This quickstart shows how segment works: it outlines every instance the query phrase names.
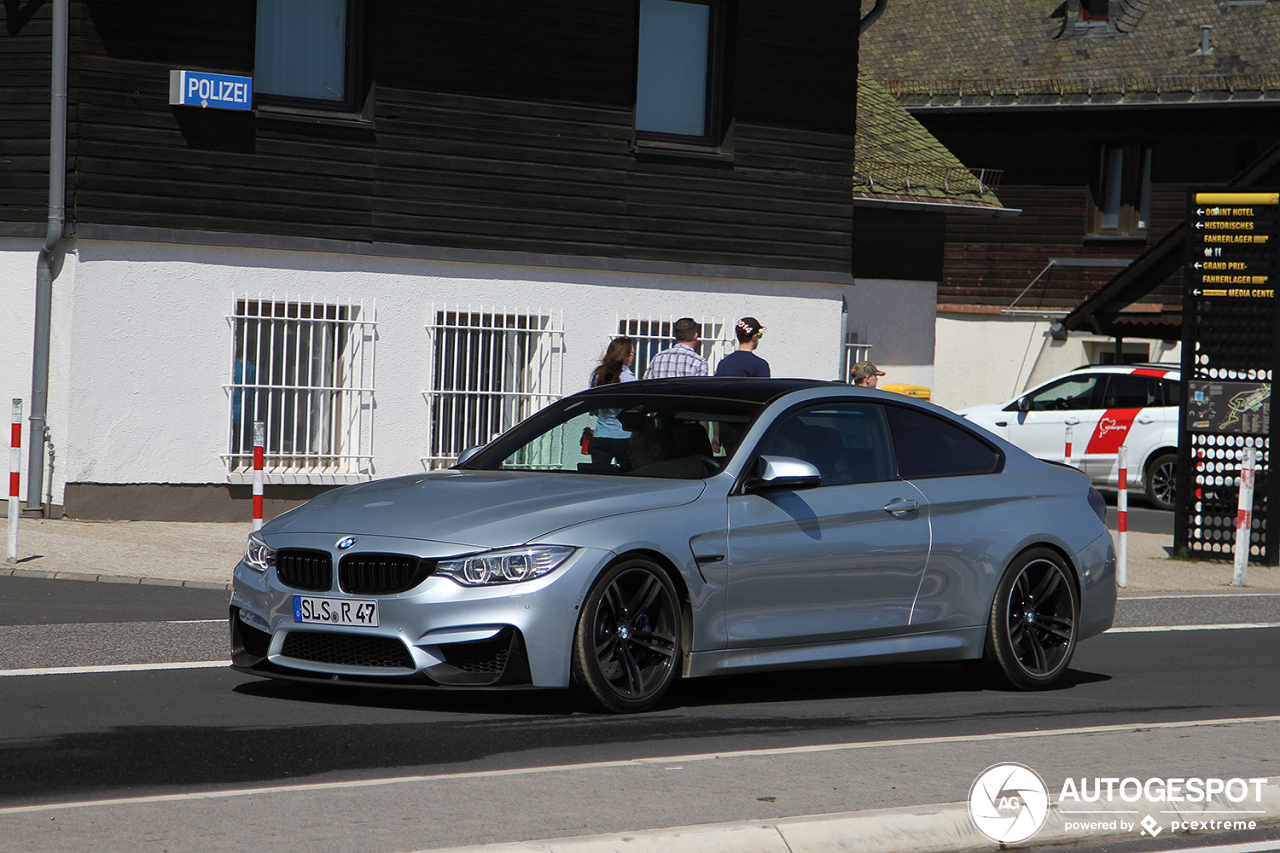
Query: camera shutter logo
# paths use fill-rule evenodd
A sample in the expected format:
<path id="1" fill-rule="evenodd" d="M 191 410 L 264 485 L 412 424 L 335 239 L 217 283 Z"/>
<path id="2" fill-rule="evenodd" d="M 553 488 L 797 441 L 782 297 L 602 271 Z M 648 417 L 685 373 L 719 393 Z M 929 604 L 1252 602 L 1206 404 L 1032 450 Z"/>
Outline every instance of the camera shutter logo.
<path id="1" fill-rule="evenodd" d="M 1036 772 L 1021 764 L 995 764 L 978 776 L 970 790 L 969 813 L 976 827 L 991 840 L 1001 843 L 1018 843 L 1035 835 L 1044 825 L 1049 810 L 1049 794 L 1044 782 Z"/>

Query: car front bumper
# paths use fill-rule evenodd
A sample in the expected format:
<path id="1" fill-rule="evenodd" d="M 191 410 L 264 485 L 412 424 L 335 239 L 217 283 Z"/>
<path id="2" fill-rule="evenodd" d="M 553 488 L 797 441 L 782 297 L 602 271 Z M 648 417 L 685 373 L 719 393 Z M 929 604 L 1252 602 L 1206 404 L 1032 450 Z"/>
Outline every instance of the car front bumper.
<path id="1" fill-rule="evenodd" d="M 573 636 L 581 603 L 592 580 L 613 555 L 600 549 L 579 548 L 549 575 L 531 581 L 483 587 L 465 587 L 448 578 L 434 575 L 407 592 L 386 595 L 349 595 L 336 587 L 322 591 L 294 589 L 282 583 L 274 569 L 261 573 L 242 562 L 235 567 L 230 617 L 233 668 L 258 675 L 306 680 L 429 687 L 493 687 L 524 686 L 556 688 L 568 687 Z M 353 602 L 377 600 L 378 626 L 344 626 L 295 621 L 295 595 Z M 424 543 L 382 541 L 370 544 L 384 551 L 412 553 Z"/>

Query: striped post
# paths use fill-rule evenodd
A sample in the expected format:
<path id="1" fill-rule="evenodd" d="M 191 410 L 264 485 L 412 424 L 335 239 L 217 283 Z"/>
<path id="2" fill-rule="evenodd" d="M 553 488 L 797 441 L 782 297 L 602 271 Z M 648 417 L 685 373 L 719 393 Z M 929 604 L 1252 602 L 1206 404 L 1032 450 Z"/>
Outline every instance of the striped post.
<path id="1" fill-rule="evenodd" d="M 1065 428 L 1065 461 L 1070 466 L 1072 457 L 1073 425 L 1068 424 Z"/>
<path id="2" fill-rule="evenodd" d="M 261 422 L 254 422 L 253 429 L 254 446 L 253 451 L 253 531 L 261 529 L 263 522 L 263 478 L 264 458 L 265 424 Z"/>
<path id="3" fill-rule="evenodd" d="M 1255 476 L 1256 456 L 1254 447 L 1245 447 L 1240 467 L 1240 480 L 1234 552 L 1234 570 L 1232 586 L 1244 586 L 1250 550 L 1251 522 Z"/>
<path id="4" fill-rule="evenodd" d="M 1117 585 L 1122 588 L 1127 587 L 1127 532 L 1128 478 L 1128 453 L 1126 445 L 1121 445 L 1118 449 L 1119 476 L 1118 481 L 1117 504 L 1118 513 L 1117 524 L 1117 569 L 1116 573 Z"/>
<path id="5" fill-rule="evenodd" d="M 20 514 L 19 499 L 21 455 L 21 434 L 22 402 L 21 398 L 12 398 L 11 456 L 10 486 L 8 504 L 8 531 L 7 562 L 17 563 L 17 549 L 18 519 Z"/>

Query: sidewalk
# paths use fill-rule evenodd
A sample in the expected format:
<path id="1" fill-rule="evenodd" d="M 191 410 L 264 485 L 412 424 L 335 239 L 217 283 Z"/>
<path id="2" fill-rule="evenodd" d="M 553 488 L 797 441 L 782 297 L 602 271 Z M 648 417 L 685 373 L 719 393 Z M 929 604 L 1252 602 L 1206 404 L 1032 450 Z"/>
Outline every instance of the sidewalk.
<path id="1" fill-rule="evenodd" d="M 99 522 L 24 518 L 19 521 L 18 563 L 0 562 L 0 574 L 138 583 L 158 583 L 230 589 L 231 575 L 251 528 L 251 523 L 177 522 Z M 1232 562 L 1200 562 L 1171 560 L 1172 537 L 1160 534 L 1128 532 L 1128 587 L 1120 591 L 1121 597 L 1157 594 L 1226 593 L 1246 591 L 1280 591 L 1280 569 L 1250 564 L 1244 589 L 1232 587 Z"/>

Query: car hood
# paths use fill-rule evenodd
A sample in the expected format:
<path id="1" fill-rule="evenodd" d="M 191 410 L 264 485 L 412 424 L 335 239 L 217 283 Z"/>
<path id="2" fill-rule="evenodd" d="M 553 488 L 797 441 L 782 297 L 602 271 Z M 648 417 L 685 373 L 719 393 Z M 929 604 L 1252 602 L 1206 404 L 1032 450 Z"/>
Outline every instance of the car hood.
<path id="1" fill-rule="evenodd" d="M 998 419 L 1005 420 L 1011 417 L 1016 417 L 1017 413 L 1004 411 L 1011 401 L 1006 401 L 1001 403 L 972 406 L 957 410 L 955 413 L 976 422 L 984 422 Z"/>
<path id="2" fill-rule="evenodd" d="M 694 501 L 705 489 L 705 482 L 559 473 L 447 470 L 371 482 L 330 491 L 281 516 L 264 527 L 263 534 L 314 533 L 387 536 L 443 542 L 478 548 L 493 548 L 527 543 L 563 527 L 618 514 L 676 506 Z"/>

